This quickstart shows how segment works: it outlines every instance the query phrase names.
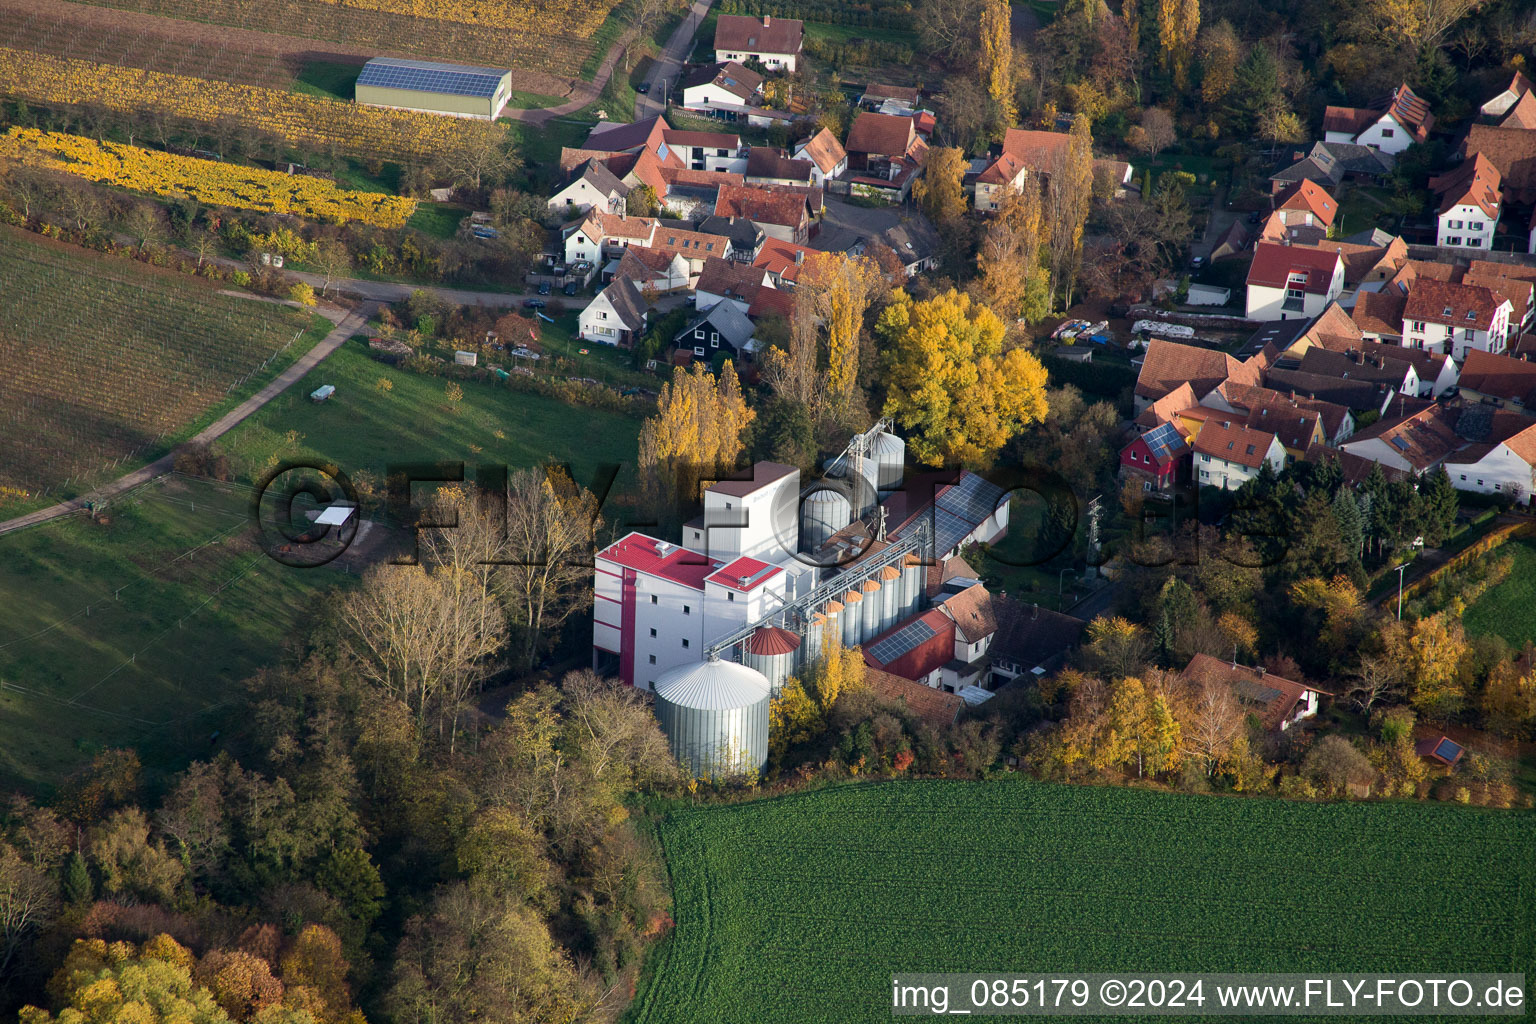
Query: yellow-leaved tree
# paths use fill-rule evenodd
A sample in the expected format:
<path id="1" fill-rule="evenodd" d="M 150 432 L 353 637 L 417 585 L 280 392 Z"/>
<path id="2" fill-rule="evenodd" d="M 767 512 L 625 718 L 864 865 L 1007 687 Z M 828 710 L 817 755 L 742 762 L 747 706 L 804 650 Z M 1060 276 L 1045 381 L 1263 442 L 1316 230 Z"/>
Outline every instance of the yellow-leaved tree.
<path id="1" fill-rule="evenodd" d="M 860 647 L 844 647 L 836 630 L 828 628 L 824 633 L 822 654 L 811 667 L 805 681 L 790 677 L 770 703 L 770 752 L 777 760 L 790 748 L 815 737 L 825 728 L 827 716 L 842 694 L 862 689 L 865 684 L 865 665 Z"/>
<path id="2" fill-rule="evenodd" d="M 826 331 L 827 369 L 825 394 L 830 413 L 841 421 L 863 420 L 866 414 L 858 377 L 864 317 L 873 296 L 883 285 L 878 265 L 866 257 L 830 253 L 813 256 L 808 259 L 796 288 L 797 302 L 802 293 L 808 296 L 814 317 Z"/>
<path id="3" fill-rule="evenodd" d="M 979 37 L 981 53 L 981 69 L 989 98 L 997 105 L 997 120 L 1003 128 L 1015 126 L 1017 119 L 1017 112 L 1014 100 L 1014 85 L 1012 67 L 1013 46 L 1010 24 L 1011 9 L 1008 0 L 988 0 L 981 12 Z"/>
<path id="4" fill-rule="evenodd" d="M 913 185 L 913 196 L 924 213 L 938 225 L 952 224 L 963 217 L 966 209 L 963 182 L 967 161 L 963 149 L 947 147 L 937 147 L 930 150 L 926 158 L 922 176 Z"/>
<path id="5" fill-rule="evenodd" d="M 1004 352 L 1005 327 L 994 312 L 972 301 L 968 295 L 953 290 L 916 303 L 902 294 L 882 312 L 879 330 L 889 346 L 884 358 L 888 392 L 884 411 L 905 429 L 911 454 L 925 465 L 989 466 L 998 451 L 1024 426 L 1042 419 L 1046 413 L 1046 371 L 1034 355 L 1018 347 Z"/>
<path id="6" fill-rule="evenodd" d="M 671 513 L 697 498 L 700 481 L 733 468 L 743 449 L 742 433 L 756 415 L 746 404 L 733 364 L 727 360 L 718 378 L 698 362 L 689 370 L 676 366 L 672 381 L 663 385 L 655 416 L 646 420 L 639 437 L 639 465 L 647 497 L 656 511 Z"/>

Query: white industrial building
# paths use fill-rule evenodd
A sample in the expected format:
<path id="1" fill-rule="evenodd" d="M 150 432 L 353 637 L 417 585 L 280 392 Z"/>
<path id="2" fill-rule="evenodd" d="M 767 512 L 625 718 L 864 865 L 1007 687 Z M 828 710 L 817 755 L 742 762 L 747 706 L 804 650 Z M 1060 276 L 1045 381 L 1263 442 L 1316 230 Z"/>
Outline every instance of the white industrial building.
<path id="1" fill-rule="evenodd" d="M 807 486 L 796 467 L 758 462 L 748 478 L 717 481 L 704 490 L 704 514 L 684 526 L 681 545 L 633 532 L 596 554 L 594 578 L 594 667 L 618 675 L 625 683 L 652 690 L 669 672 L 714 658 L 742 663 L 765 674 L 773 688 L 817 657 L 829 628 L 849 647 L 871 639 L 922 611 L 929 566 L 955 554 L 964 543 L 994 541 L 1007 530 L 1008 506 L 1004 489 L 965 470 L 932 474 L 911 481 L 904 476 L 905 445 L 883 422 L 853 440 L 847 453 L 830 463 L 825 478 Z"/>

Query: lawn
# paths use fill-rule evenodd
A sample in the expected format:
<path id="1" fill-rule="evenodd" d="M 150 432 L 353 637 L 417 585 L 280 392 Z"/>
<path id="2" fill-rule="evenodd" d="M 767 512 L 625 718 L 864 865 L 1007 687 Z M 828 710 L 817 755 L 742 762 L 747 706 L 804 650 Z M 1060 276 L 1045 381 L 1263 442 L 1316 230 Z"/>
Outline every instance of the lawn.
<path id="1" fill-rule="evenodd" d="M 513 90 L 507 103 L 508 108 L 515 109 L 540 109 L 559 105 L 567 100 L 563 97 Z"/>
<path id="2" fill-rule="evenodd" d="M 314 343 L 330 326 L 309 314 L 277 304 L 219 294 L 220 285 L 125 260 L 107 257 L 7 229 L 0 231 L 0 266 L 5 266 L 5 287 L 0 290 L 0 406 L 9 412 L 6 427 L 0 434 L 0 486 L 30 493 L 51 489 L 51 498 L 74 493 L 162 453 L 222 409 L 257 388 Z M 8 489 L 0 495 L 22 497 Z"/>
<path id="3" fill-rule="evenodd" d="M 673 887 L 675 930 L 652 954 L 628 1023 L 843 1024 L 889 1020 L 893 972 L 1033 971 L 1420 972 L 1439 970 L 1536 973 L 1536 814 L 1413 803 L 1306 803 L 1047 784 L 1014 777 L 991 782 L 919 781 L 853 785 L 732 805 L 676 806 L 657 824 Z"/>
<path id="4" fill-rule="evenodd" d="M 1536 540 L 1527 539 L 1509 542 L 1495 552 L 1492 556 L 1513 555 L 1514 561 L 1510 574 L 1503 582 L 1487 591 L 1465 611 L 1461 620 L 1468 631 L 1475 634 L 1498 634 L 1517 648 L 1529 642 L 1536 642 L 1536 615 L 1531 610 L 1536 607 Z"/>
<path id="5" fill-rule="evenodd" d="M 420 203 L 406 226 L 420 231 L 432 237 L 442 239 L 452 238 L 456 233 L 460 224 L 470 211 L 465 208 L 436 203 Z"/>
<path id="6" fill-rule="evenodd" d="M 1335 225 L 1335 233 L 1341 237 L 1380 227 L 1392 229 L 1398 225 L 1401 219 L 1396 213 L 1390 212 L 1383 204 L 1393 196 L 1390 189 L 1353 184 L 1339 200 L 1339 210 Z"/>
<path id="7" fill-rule="evenodd" d="M 322 590 L 351 578 L 337 568 L 294 570 L 273 563 L 246 538 L 246 490 L 171 476 L 111 505 L 106 523 L 75 516 L 0 538 L 0 696 L 0 785 L 45 791 L 104 747 L 132 745 L 150 769 L 170 771 L 217 750 L 208 737 L 221 728 L 245 677 L 277 658 L 290 640 L 302 637 L 314 620 Z"/>
<path id="8" fill-rule="evenodd" d="M 889 42 L 915 47 L 918 43 L 918 36 L 914 31 L 900 29 L 827 24 L 807 21 L 804 25 L 804 34 L 809 37 L 835 43 L 841 43 L 857 39 Z"/>
<path id="9" fill-rule="evenodd" d="M 570 406 L 552 398 L 512 391 L 504 385 L 468 380 L 462 382 L 463 397 L 456 407 L 446 398 L 447 379 L 402 371 L 371 359 L 359 340 L 338 349 L 325 363 L 232 432 L 222 442 L 242 480 L 255 478 L 278 461 L 313 456 L 333 462 L 349 475 L 381 483 L 387 464 L 432 462 L 492 463 L 522 468 L 552 461 L 570 462 L 580 483 L 588 483 L 599 464 L 623 463 L 618 487 L 632 484 L 640 420 L 620 414 Z M 335 385 L 337 393 L 325 403 L 312 403 L 307 396 L 323 384 Z M 388 380 L 391 390 L 380 390 L 379 381 Z"/>
<path id="10" fill-rule="evenodd" d="M 362 69 L 361 64 L 320 61 L 308 61 L 302 67 L 292 88 L 293 92 L 330 99 L 337 99 L 350 102 L 354 99 L 356 81 Z"/>

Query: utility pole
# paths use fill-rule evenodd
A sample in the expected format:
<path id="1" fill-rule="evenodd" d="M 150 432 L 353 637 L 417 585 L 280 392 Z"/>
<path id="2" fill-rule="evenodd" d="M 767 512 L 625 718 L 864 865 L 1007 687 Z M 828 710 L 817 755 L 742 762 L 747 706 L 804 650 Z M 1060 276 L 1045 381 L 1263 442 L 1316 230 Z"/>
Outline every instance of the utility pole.
<path id="1" fill-rule="evenodd" d="M 1099 525 L 1103 510 L 1101 504 L 1102 495 L 1096 495 L 1090 502 L 1087 510 L 1089 522 L 1088 553 L 1088 559 L 1094 568 L 1095 578 L 1102 577 L 1102 568 L 1098 561 L 1099 547 Z"/>
<path id="2" fill-rule="evenodd" d="M 1403 596 L 1403 574 L 1407 566 L 1406 562 L 1396 568 L 1399 575 L 1399 595 L 1397 613 L 1397 620 L 1401 621 L 1402 616 Z"/>

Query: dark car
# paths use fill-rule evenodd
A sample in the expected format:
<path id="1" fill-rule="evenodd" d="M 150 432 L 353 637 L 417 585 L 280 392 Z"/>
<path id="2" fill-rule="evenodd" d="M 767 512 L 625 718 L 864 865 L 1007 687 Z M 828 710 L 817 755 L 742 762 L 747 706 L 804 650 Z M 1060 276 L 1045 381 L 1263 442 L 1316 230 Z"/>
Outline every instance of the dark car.
<path id="1" fill-rule="evenodd" d="M 538 294 L 542 296 L 548 296 L 551 292 L 551 286 L 550 282 L 546 281 L 540 283 L 537 290 Z"/>
<path id="2" fill-rule="evenodd" d="M 547 305 L 543 300 L 535 298 L 529 298 L 522 301 L 523 308 L 532 309 L 541 309 Z"/>
<path id="3" fill-rule="evenodd" d="M 648 94 L 650 90 L 650 82 L 643 82 L 636 88 L 636 92 L 642 95 Z"/>
<path id="4" fill-rule="evenodd" d="M 563 294 L 567 296 L 574 296 L 578 294 L 579 288 L 576 282 L 568 282 L 563 289 Z"/>

